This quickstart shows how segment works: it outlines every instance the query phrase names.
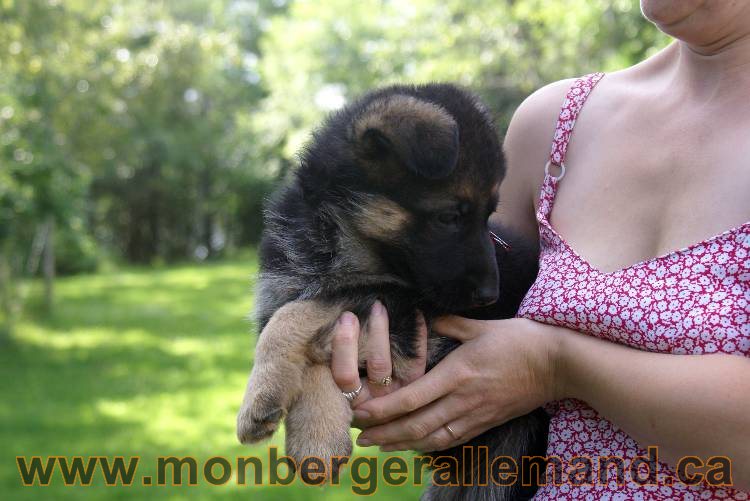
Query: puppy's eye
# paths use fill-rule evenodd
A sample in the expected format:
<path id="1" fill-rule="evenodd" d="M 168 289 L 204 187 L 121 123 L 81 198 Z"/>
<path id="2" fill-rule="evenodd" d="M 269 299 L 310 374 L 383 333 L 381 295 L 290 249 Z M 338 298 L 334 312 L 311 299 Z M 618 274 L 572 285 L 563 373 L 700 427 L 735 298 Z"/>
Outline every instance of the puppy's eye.
<path id="1" fill-rule="evenodd" d="M 454 226 L 458 224 L 461 215 L 457 212 L 445 212 L 437 215 L 437 220 L 442 224 L 448 226 Z"/>

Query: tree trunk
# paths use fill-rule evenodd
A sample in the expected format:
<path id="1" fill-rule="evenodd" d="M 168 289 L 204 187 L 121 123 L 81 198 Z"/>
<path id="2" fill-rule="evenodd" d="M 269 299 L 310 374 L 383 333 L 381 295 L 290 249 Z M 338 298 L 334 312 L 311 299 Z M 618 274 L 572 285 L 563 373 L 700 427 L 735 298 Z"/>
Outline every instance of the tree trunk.
<path id="1" fill-rule="evenodd" d="M 0 307 L 2 311 L 3 321 L 0 325 L 0 345 L 7 343 L 12 335 L 14 324 L 14 316 L 13 293 L 11 279 L 11 272 L 7 254 L 4 250 L 0 249 Z"/>
<path id="2" fill-rule="evenodd" d="M 44 286 L 45 308 L 48 313 L 52 312 L 54 304 L 54 290 L 55 268 L 54 234 L 55 224 L 53 216 L 49 216 L 46 223 L 48 230 L 43 255 L 43 264 Z"/>
<path id="3" fill-rule="evenodd" d="M 31 276 L 35 276 L 40 266 L 43 251 L 49 236 L 48 233 L 50 229 L 46 221 L 38 225 L 38 226 L 33 239 L 31 248 L 27 262 L 26 272 Z"/>

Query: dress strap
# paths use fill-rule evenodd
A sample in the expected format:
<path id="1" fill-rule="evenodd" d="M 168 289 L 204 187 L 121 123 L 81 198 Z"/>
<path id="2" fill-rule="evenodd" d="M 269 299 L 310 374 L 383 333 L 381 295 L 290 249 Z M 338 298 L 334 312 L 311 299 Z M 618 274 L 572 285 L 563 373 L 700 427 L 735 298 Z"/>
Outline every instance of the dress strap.
<path id="1" fill-rule="evenodd" d="M 576 120 L 584 104 L 590 93 L 599 81 L 604 77 L 604 73 L 599 72 L 586 75 L 577 79 L 570 88 L 561 109 L 556 126 L 549 161 L 552 165 L 563 166 L 568 145 Z"/>
<path id="2" fill-rule="evenodd" d="M 569 141 L 578 115 L 590 93 L 599 81 L 604 77 L 604 73 L 599 72 L 586 75 L 577 79 L 570 88 L 563 103 L 557 122 L 554 134 L 552 146 L 548 162 L 545 166 L 545 176 L 541 191 L 537 213 L 537 219 L 540 224 L 540 230 L 549 224 L 548 220 L 554 200 L 558 183 L 565 174 L 565 166 L 564 161 Z M 555 166 L 556 173 L 550 172 L 551 166 Z"/>

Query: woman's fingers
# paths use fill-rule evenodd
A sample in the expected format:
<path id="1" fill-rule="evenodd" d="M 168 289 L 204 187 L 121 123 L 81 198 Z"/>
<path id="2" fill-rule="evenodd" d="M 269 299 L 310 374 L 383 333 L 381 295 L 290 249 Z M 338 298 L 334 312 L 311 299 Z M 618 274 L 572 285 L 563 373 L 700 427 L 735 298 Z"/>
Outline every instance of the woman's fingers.
<path id="1" fill-rule="evenodd" d="M 455 421 L 473 410 L 464 397 L 451 394 L 417 411 L 390 422 L 369 428 L 359 436 L 357 442 L 361 445 L 375 444 L 388 445 L 422 440 L 436 432 L 446 423 Z"/>
<path id="2" fill-rule="evenodd" d="M 420 408 L 434 401 L 453 390 L 461 379 L 457 374 L 459 370 L 454 363 L 450 363 L 448 357 L 430 371 L 410 384 L 382 397 L 365 402 L 356 410 L 355 414 L 357 418 L 372 424 L 389 421 Z"/>
<path id="3" fill-rule="evenodd" d="M 484 321 L 471 319 L 452 315 L 438 318 L 434 323 L 432 327 L 433 331 L 441 335 L 459 340 L 464 343 L 479 336 L 484 329 Z"/>
<path id="4" fill-rule="evenodd" d="M 424 438 L 417 440 L 391 444 L 381 447 L 382 452 L 409 450 L 413 450 L 421 452 L 429 452 L 445 450 L 467 442 L 487 430 L 484 426 L 474 426 L 470 428 L 461 428 L 462 425 L 457 422 L 453 422 L 439 428 Z"/>
<path id="5" fill-rule="evenodd" d="M 351 312 L 344 312 L 340 317 L 335 325 L 332 340 L 331 369 L 334 380 L 342 392 L 356 391 L 361 385 L 358 368 L 358 356 L 359 322 L 357 317 Z M 364 386 L 359 395 L 351 402 L 353 406 L 368 399 Z"/>
<path id="6" fill-rule="evenodd" d="M 367 325 L 367 333 L 365 353 L 370 394 L 374 396 L 381 396 L 389 393 L 392 373 L 392 367 L 390 347 L 389 324 L 387 313 L 384 307 L 380 301 L 375 301 Z"/>
<path id="7" fill-rule="evenodd" d="M 401 380 L 401 385 L 404 386 L 414 381 L 425 374 L 426 370 L 427 354 L 427 345 L 428 331 L 425 319 L 422 313 L 418 311 L 416 320 L 417 326 L 416 353 L 416 357 L 408 361 L 408 364 Z"/>

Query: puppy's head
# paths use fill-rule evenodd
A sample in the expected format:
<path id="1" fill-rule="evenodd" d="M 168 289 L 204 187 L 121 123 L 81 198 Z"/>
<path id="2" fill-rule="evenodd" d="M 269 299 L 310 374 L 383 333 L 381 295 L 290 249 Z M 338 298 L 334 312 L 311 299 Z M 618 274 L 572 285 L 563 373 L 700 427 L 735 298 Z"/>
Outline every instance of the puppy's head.
<path id="1" fill-rule="evenodd" d="M 339 138 L 338 150 L 348 152 L 330 165 L 327 174 L 331 191 L 352 203 L 345 212 L 348 223 L 393 273 L 412 284 L 426 300 L 444 309 L 458 311 L 495 302 L 498 294 L 498 274 L 494 245 L 486 224 L 497 203 L 497 192 L 504 168 L 498 135 L 489 114 L 474 96 L 452 85 L 432 84 L 418 87 L 399 86 L 386 88 L 364 97 L 333 119 L 346 128 L 346 135 Z"/>
<path id="2" fill-rule="evenodd" d="M 457 165 L 460 146 L 459 141 L 459 127 L 454 118 L 446 109 L 435 103 L 409 95 L 396 93 L 379 98 L 368 104 L 352 123 L 350 133 L 358 155 L 364 164 L 372 163 L 374 168 L 366 171 L 371 178 L 377 178 L 389 173 L 397 178 L 404 174 L 409 173 L 428 180 L 444 179 L 454 171 Z"/>

